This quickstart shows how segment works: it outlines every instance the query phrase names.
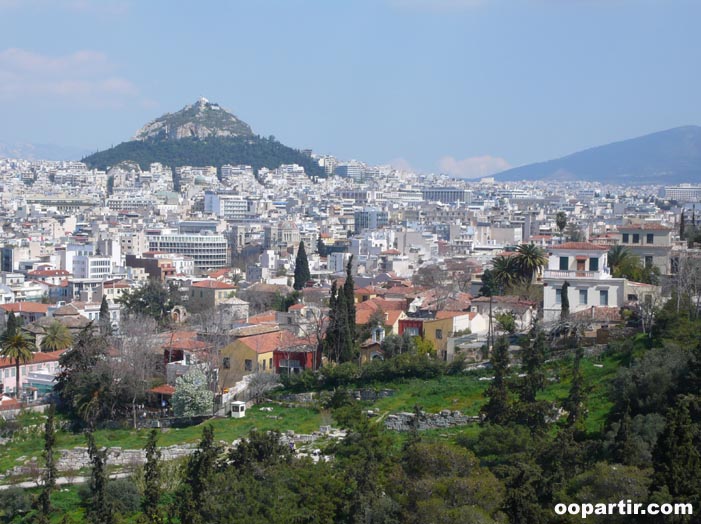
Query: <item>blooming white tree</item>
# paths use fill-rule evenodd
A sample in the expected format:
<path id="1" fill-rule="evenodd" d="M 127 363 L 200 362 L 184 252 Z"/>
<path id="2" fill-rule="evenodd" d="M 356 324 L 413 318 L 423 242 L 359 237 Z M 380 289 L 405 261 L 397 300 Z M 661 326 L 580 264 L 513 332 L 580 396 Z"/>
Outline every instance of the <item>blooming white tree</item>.
<path id="1" fill-rule="evenodd" d="M 176 388 L 172 400 L 173 409 L 176 416 L 193 416 L 211 414 L 213 407 L 213 392 L 209 390 L 206 376 L 202 370 L 197 367 L 193 366 L 186 374 L 176 380 Z"/>

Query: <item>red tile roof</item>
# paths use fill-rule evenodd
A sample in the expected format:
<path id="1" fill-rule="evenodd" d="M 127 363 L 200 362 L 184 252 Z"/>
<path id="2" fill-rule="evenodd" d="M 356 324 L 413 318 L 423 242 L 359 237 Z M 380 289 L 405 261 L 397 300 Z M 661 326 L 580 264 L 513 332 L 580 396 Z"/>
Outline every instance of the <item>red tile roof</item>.
<path id="1" fill-rule="evenodd" d="M 311 341 L 306 339 L 302 339 L 295 336 L 290 332 L 286 330 L 280 330 L 241 338 L 236 342 L 241 342 L 249 348 L 259 354 L 262 354 L 274 351 L 277 349 L 283 349 L 292 348 L 296 346 L 303 346 L 310 345 Z"/>
<path id="2" fill-rule="evenodd" d="M 164 385 L 157 386 L 150 389 L 149 392 L 163 395 L 168 396 L 172 396 L 175 391 L 175 387 L 167 384 L 162 384 Z"/>
<path id="3" fill-rule="evenodd" d="M 272 310 L 255 315 L 251 316 L 247 319 L 249 324 L 253 324 L 276 323 L 277 321 L 277 312 Z"/>
<path id="4" fill-rule="evenodd" d="M 230 284 L 229 284 L 215 280 L 206 280 L 198 282 L 192 284 L 192 287 L 198 288 L 211 289 L 224 289 L 233 290 L 237 288 Z"/>
<path id="5" fill-rule="evenodd" d="M 62 276 L 69 276 L 71 273 L 65 270 L 36 270 L 28 272 L 28 276 L 35 277 L 41 277 Z"/>
<path id="6" fill-rule="evenodd" d="M 50 306 L 49 304 L 44 304 L 32 302 L 15 302 L 17 303 L 4 304 L 0 305 L 0 308 L 4 309 L 7 313 L 11 312 L 18 313 L 22 312 L 31 313 L 41 313 L 46 315 Z"/>
<path id="7" fill-rule="evenodd" d="M 32 359 L 25 363 L 30 365 L 35 364 L 58 361 L 60 357 L 66 350 L 59 350 L 61 351 L 47 352 L 34 352 L 32 355 Z M 10 359 L 5 357 L 0 357 L 0 368 L 15 367 L 15 363 L 14 359 Z"/>

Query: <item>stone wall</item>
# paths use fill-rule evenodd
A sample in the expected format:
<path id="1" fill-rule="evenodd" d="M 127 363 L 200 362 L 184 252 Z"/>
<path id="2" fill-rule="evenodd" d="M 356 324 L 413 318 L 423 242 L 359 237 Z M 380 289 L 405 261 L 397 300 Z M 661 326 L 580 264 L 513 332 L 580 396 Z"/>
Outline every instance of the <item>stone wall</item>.
<path id="1" fill-rule="evenodd" d="M 481 420 L 476 416 L 467 416 L 458 411 L 442 410 L 441 412 L 432 414 L 421 412 L 418 425 L 418 430 L 439 429 L 466 425 L 472 423 L 477 423 Z M 397 431 L 410 431 L 414 424 L 415 414 L 408 412 L 401 412 L 392 415 L 388 415 L 384 422 L 387 429 Z"/>

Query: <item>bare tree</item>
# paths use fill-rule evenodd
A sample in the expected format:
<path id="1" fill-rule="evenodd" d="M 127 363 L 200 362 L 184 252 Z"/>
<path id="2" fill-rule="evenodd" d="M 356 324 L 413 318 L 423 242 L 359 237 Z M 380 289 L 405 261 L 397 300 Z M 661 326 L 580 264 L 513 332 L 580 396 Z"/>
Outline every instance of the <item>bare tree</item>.
<path id="1" fill-rule="evenodd" d="M 251 375 L 248 381 L 247 390 L 251 399 L 256 403 L 258 403 L 262 401 L 265 394 L 279 385 L 279 378 L 275 373 L 256 372 Z"/>
<path id="2" fill-rule="evenodd" d="M 134 427 L 136 427 L 137 415 L 137 404 L 144 400 L 153 380 L 162 372 L 162 354 L 160 350 L 162 345 L 158 336 L 156 321 L 151 317 L 132 315 L 122 319 L 119 335 L 110 337 L 110 343 L 114 351 L 110 364 L 114 382 L 120 390 L 122 396 L 130 399 Z"/>

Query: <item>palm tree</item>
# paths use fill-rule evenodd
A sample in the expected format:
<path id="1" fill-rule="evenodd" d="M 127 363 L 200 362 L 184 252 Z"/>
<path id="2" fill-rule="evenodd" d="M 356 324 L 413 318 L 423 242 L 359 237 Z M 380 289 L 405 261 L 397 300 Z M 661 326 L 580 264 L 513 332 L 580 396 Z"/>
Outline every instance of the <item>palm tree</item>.
<path id="1" fill-rule="evenodd" d="M 515 258 L 522 277 L 526 282 L 529 287 L 535 276 L 542 267 L 546 265 L 547 259 L 542 249 L 532 243 L 530 244 L 522 244 L 518 246 Z"/>
<path id="2" fill-rule="evenodd" d="M 620 245 L 615 245 L 608 252 L 608 264 L 613 276 L 618 276 L 623 268 L 631 262 L 633 256 L 631 252 L 627 247 Z"/>
<path id="3" fill-rule="evenodd" d="M 40 344 L 41 351 L 45 352 L 62 350 L 71 347 L 73 343 L 72 335 L 66 326 L 55 319 L 46 329 L 45 335 Z"/>
<path id="4" fill-rule="evenodd" d="M 521 277 L 516 258 L 517 257 L 500 255 L 492 259 L 492 269 L 491 274 L 494 281 L 496 283 L 500 293 L 504 293 L 504 290 L 517 284 Z"/>
<path id="5" fill-rule="evenodd" d="M 23 332 L 19 331 L 7 336 L 3 335 L 0 351 L 0 356 L 10 359 L 15 361 L 16 373 L 16 380 L 15 397 L 19 399 L 20 389 L 20 364 L 25 363 L 32 359 L 33 355 L 33 350 L 36 349 L 33 343 Z"/>

